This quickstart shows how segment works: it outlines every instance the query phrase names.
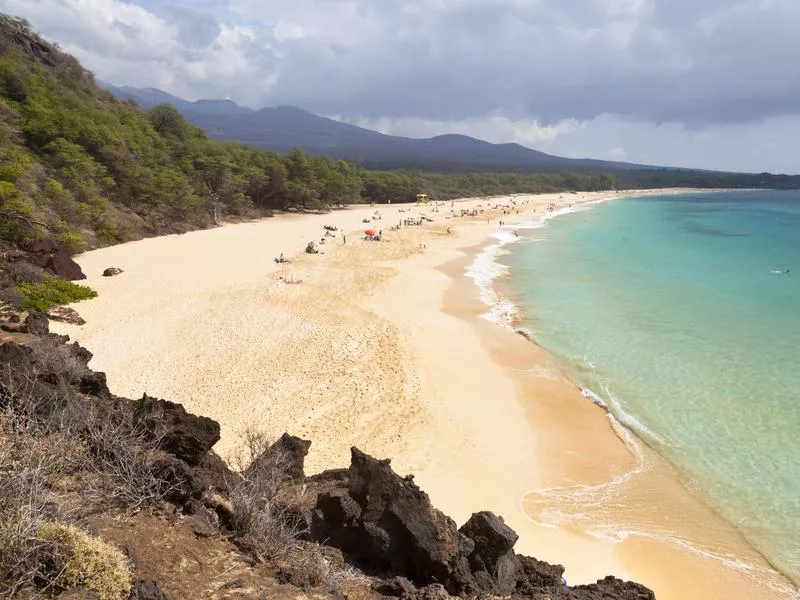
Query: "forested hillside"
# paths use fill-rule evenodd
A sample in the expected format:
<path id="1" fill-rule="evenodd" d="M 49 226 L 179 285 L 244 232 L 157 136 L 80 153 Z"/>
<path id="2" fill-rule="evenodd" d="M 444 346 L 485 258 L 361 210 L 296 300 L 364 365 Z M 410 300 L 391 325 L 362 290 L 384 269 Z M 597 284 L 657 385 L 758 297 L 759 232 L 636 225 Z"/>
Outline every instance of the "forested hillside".
<path id="1" fill-rule="evenodd" d="M 94 77 L 73 58 L 36 35 L 25 21 L 0 14 L 0 240 L 22 247 L 39 238 L 54 239 L 71 253 L 146 236 L 210 226 L 222 218 L 250 217 L 272 210 L 321 209 L 356 202 L 406 202 L 423 192 L 442 200 L 461 196 L 524 192 L 609 189 L 614 187 L 687 185 L 768 187 L 776 181 L 768 176 L 739 176 L 678 171 L 646 171 L 605 173 L 471 174 L 441 174 L 410 171 L 367 171 L 358 166 L 323 156 L 310 156 L 298 150 L 283 155 L 238 144 L 211 140 L 204 131 L 188 123 L 177 109 L 165 103 L 142 110 L 133 102 L 122 102 L 96 84 Z M 779 181 L 780 186 L 791 185 L 796 177 Z"/>

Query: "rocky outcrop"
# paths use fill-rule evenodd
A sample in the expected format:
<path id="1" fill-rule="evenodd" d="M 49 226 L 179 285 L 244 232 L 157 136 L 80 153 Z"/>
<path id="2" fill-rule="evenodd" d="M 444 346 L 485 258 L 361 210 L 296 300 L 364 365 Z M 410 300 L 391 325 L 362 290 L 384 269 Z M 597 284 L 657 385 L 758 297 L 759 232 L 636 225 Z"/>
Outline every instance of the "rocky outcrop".
<path id="1" fill-rule="evenodd" d="M 49 320 L 46 314 L 39 312 L 30 312 L 25 320 L 25 325 L 28 333 L 35 335 L 41 335 L 49 333 Z"/>
<path id="2" fill-rule="evenodd" d="M 347 559 L 366 571 L 387 578 L 376 582 L 373 588 L 383 595 L 412 599 L 445 598 L 449 595 L 474 595 L 586 600 L 605 599 L 654 600 L 654 595 L 644 587 L 610 578 L 592 585 L 567 588 L 561 585 L 564 568 L 515 554 L 513 547 L 519 537 L 502 519 L 490 512 L 475 513 L 459 530 L 449 517 L 432 507 L 428 496 L 415 485 L 411 477 L 401 477 L 394 473 L 388 460 L 377 460 L 354 448 L 351 452 L 351 465 L 344 478 L 341 472 L 330 472 L 308 479 L 307 484 L 320 489 L 312 515 L 311 538 L 340 548 Z"/>
<path id="3" fill-rule="evenodd" d="M 320 495 L 317 506 L 318 516 L 327 527 L 318 528 L 315 535 L 326 535 L 330 542 L 356 561 L 360 566 L 376 572 L 402 575 L 418 585 L 434 582 L 441 583 L 451 594 L 468 593 L 474 590 L 474 582 L 469 569 L 468 557 L 475 545 L 458 531 L 455 522 L 432 506 L 427 495 L 416 486 L 410 478 L 401 478 L 392 471 L 389 460 L 376 460 L 353 447 L 349 472 L 348 488 Z"/>
<path id="4" fill-rule="evenodd" d="M 48 271 L 57 277 L 68 280 L 81 280 L 86 278 L 80 267 L 70 256 L 67 252 L 52 240 L 39 240 L 27 247 L 27 260 L 31 263 L 39 267 Z"/>
<path id="5" fill-rule="evenodd" d="M 244 473 L 246 477 L 251 479 L 257 476 L 257 472 L 267 470 L 275 474 L 280 480 L 287 481 L 300 482 L 304 480 L 304 461 L 311 445 L 310 441 L 301 439 L 285 433 L 278 440 L 259 456 L 255 457 Z"/>
<path id="6" fill-rule="evenodd" d="M 503 595 L 509 595 L 515 590 L 521 563 L 512 550 L 519 536 L 499 517 L 490 512 L 483 511 L 472 515 L 459 531 L 474 543 L 474 549 L 469 557 L 470 566 L 478 588 L 488 593 Z"/>
<path id="7" fill-rule="evenodd" d="M 134 414 L 135 419 L 143 425 L 153 438 L 159 440 L 160 447 L 189 465 L 196 466 L 200 464 L 212 447 L 220 438 L 220 428 L 217 422 L 205 417 L 196 416 L 187 412 L 182 405 L 149 397 L 145 394 L 138 402 Z"/>
<path id="8" fill-rule="evenodd" d="M 45 315 L 51 320 L 80 326 L 85 324 L 86 322 L 79 314 L 77 311 L 69 307 L 63 306 L 54 306 Z"/>
<path id="9" fill-rule="evenodd" d="M 110 277 L 115 276 L 124 272 L 122 269 L 115 267 L 111 267 L 105 269 L 102 274 L 105 277 Z"/>
<path id="10" fill-rule="evenodd" d="M 266 477 L 281 488 L 271 502 L 297 502 L 280 508 L 305 526 L 305 545 L 317 549 L 313 542 L 327 546 L 326 560 L 344 561 L 375 577 L 372 590 L 380 595 L 411 600 L 444 600 L 451 595 L 511 597 L 558 600 L 655 600 L 652 592 L 643 586 L 609 577 L 591 585 L 568 587 L 561 585 L 564 568 L 514 553 L 518 535 L 497 515 L 484 511 L 476 513 L 459 529 L 453 520 L 433 507 L 428 496 L 416 486 L 411 476 L 401 477 L 392 470 L 390 460 L 378 460 L 352 447 L 350 467 L 306 477 L 303 464 L 311 442 L 286 434 L 253 461 L 243 475 L 250 480 Z M 240 536 L 238 510 L 253 510 L 253 504 L 241 505 L 233 501 L 243 477 L 235 473 L 211 450 L 221 434 L 216 421 L 190 414 L 179 404 L 145 396 L 136 402 L 112 396 L 105 384 L 105 375 L 87 369 L 92 354 L 64 337 L 46 333 L 27 346 L 11 343 L 0 344 L 0 363 L 11 367 L 0 383 L 0 410 L 23 391 L 28 397 L 43 399 L 33 410 L 45 422 L 49 419 L 59 427 L 68 419 L 79 424 L 85 414 L 124 420 L 143 429 L 163 452 L 153 465 L 153 474 L 169 486 L 168 501 L 185 514 L 195 535 L 207 539 L 226 533 Z M 167 597 L 153 582 L 137 582 L 131 598 L 162 600 Z M 304 582 L 301 570 L 280 567 L 288 582 Z"/>

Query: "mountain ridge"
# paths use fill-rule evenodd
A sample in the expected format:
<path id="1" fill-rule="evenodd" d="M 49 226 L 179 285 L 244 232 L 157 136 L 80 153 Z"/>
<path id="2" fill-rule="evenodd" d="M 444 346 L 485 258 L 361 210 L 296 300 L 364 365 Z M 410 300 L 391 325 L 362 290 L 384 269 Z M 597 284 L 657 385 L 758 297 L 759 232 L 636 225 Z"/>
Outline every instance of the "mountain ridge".
<path id="1" fill-rule="evenodd" d="M 204 99 L 189 101 L 156 88 L 137 88 L 130 86 L 118 86 L 105 82 L 97 82 L 121 100 L 132 99 L 144 109 L 163 103 L 172 104 L 193 124 L 206 130 L 212 138 L 244 143 L 256 147 L 285 153 L 297 148 L 312 154 L 321 154 L 358 163 L 368 168 L 417 168 L 421 170 L 440 170 L 443 164 L 456 171 L 504 171 L 529 173 L 562 170 L 585 172 L 667 168 L 587 158 L 566 158 L 545 153 L 514 142 L 494 143 L 463 134 L 448 133 L 426 138 L 416 138 L 386 134 L 348 123 L 320 116 L 298 107 L 283 105 L 255 110 L 241 106 L 229 99 Z"/>

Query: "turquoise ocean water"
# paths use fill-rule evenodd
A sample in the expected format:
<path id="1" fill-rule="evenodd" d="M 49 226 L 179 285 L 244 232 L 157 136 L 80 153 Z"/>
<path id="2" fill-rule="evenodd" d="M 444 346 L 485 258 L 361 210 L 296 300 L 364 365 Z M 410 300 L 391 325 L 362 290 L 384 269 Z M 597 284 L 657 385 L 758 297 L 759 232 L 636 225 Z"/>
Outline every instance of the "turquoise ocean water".
<path id="1" fill-rule="evenodd" d="M 597 394 L 619 420 L 667 458 L 724 516 L 737 525 L 764 555 L 795 582 L 800 581 L 800 192 L 740 192 L 620 199 L 549 220 L 546 226 L 521 232 L 520 242 L 506 246 L 507 286 L 533 338 L 564 361 L 576 382 Z"/>

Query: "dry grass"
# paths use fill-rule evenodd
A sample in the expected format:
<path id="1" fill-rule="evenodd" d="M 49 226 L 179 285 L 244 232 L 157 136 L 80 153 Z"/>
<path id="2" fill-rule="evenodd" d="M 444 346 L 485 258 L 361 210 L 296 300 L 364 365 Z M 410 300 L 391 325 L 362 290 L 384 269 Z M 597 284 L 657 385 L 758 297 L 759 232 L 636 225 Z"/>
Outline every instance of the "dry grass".
<path id="1" fill-rule="evenodd" d="M 46 546 L 37 533 L 43 524 L 54 517 L 57 511 L 50 491 L 52 483 L 69 471 L 76 454 L 80 452 L 66 436 L 45 434 L 30 418 L 23 414 L 13 414 L 6 408 L 0 415 L 0 598 L 6 593 L 10 597 L 19 587 L 49 581 L 49 570 L 42 557 Z"/>
<path id="2" fill-rule="evenodd" d="M 126 558 L 119 550 L 88 534 L 73 525 L 56 522 L 42 524 L 37 535 L 46 545 L 47 560 L 54 574 L 52 581 L 53 586 L 64 589 L 82 586 L 96 593 L 101 600 L 121 600 L 127 597 L 131 589 L 131 572 Z"/>
<path id="3" fill-rule="evenodd" d="M 160 500 L 169 492 L 169 485 L 157 476 L 155 466 L 162 454 L 157 449 L 157 442 L 147 437 L 120 414 L 100 414 L 54 397 L 36 397 L 46 388 L 37 387 L 35 378 L 13 371 L 7 366 L 0 370 L 0 597 L 10 597 L 22 587 L 33 585 L 48 589 L 64 581 L 62 573 L 53 571 L 52 540 L 48 541 L 41 534 L 42 527 L 65 514 L 67 503 L 60 485 L 66 479 L 80 482 L 81 510 L 87 512 L 113 506 L 131 511 Z M 54 410 L 48 413 L 40 409 L 45 405 Z"/>
<path id="4" fill-rule="evenodd" d="M 307 526 L 299 516 L 298 505 L 302 502 L 305 491 L 305 486 L 286 485 L 286 470 L 291 461 L 287 453 L 275 450 L 266 452 L 272 445 L 270 438 L 257 430 L 245 430 L 232 462 L 244 479 L 232 491 L 229 497 L 235 512 L 235 529 L 240 543 L 263 560 L 269 560 L 277 565 L 285 581 L 301 587 L 323 587 L 337 591 L 347 582 L 368 580 L 358 571 L 345 563 L 336 552 L 315 543 L 299 541 Z"/>
<path id="5" fill-rule="evenodd" d="M 233 459 L 234 467 L 239 470 L 243 478 L 231 492 L 229 498 L 234 508 L 235 519 L 233 525 L 239 541 L 262 559 L 274 559 L 284 556 L 292 550 L 303 529 L 291 507 L 278 495 L 284 479 L 285 467 L 289 462 L 289 457 L 279 452 L 266 453 L 271 444 L 267 436 L 255 430 L 248 430 L 242 436 L 242 441 Z"/>
<path id="6" fill-rule="evenodd" d="M 6 270 L 8 275 L 15 284 L 24 283 L 40 283 L 45 280 L 46 274 L 44 270 L 30 263 L 23 261 L 18 261 L 7 265 Z"/>

